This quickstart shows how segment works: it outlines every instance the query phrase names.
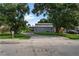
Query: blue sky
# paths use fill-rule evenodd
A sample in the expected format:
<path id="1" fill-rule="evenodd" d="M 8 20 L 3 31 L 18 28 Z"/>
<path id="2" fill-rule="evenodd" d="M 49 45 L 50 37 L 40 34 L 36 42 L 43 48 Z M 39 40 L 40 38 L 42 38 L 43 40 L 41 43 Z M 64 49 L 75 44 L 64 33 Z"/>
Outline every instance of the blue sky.
<path id="1" fill-rule="evenodd" d="M 27 4 L 29 5 L 30 9 L 30 14 L 28 16 L 26 13 L 25 17 L 25 21 L 26 19 L 30 25 L 35 25 L 35 23 L 37 23 L 40 19 L 45 18 L 47 18 L 42 15 L 38 16 L 35 15 L 31 12 L 34 7 L 34 4 L 32 3 Z"/>

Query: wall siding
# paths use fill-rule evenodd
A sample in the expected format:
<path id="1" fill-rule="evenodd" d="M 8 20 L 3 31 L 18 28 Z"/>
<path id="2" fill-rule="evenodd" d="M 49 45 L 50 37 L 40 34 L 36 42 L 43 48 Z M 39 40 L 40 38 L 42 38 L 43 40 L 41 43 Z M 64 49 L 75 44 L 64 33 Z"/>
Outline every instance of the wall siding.
<path id="1" fill-rule="evenodd" d="M 34 32 L 53 32 L 53 28 L 51 27 L 35 27 L 34 30 Z"/>

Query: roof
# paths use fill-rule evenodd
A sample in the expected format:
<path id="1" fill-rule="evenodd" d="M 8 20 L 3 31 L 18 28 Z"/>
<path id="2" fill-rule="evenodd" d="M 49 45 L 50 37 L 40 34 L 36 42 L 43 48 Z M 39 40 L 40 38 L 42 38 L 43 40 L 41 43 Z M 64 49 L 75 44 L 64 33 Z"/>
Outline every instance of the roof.
<path id="1" fill-rule="evenodd" d="M 52 23 L 38 23 L 36 24 L 34 24 L 36 25 L 31 27 L 53 27 Z"/>

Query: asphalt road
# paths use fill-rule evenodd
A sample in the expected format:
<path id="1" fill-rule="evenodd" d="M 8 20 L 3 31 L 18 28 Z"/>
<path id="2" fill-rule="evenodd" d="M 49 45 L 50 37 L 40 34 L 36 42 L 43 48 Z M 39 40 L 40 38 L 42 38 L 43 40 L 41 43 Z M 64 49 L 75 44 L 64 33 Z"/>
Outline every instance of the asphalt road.
<path id="1" fill-rule="evenodd" d="M 35 35 L 37 36 L 33 36 L 28 40 L 19 40 L 19 41 L 15 39 L 13 40 L 14 39 L 10 40 L 0 40 L 0 55 L 3 56 L 79 56 L 79 40 L 70 40 L 66 38 L 62 37 L 57 37 L 47 36 L 43 36 Z"/>

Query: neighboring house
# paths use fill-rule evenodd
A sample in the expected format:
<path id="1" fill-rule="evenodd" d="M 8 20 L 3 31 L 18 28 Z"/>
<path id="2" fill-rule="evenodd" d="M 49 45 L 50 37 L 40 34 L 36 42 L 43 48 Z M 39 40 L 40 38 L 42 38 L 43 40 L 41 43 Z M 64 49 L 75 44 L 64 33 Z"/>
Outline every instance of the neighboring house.
<path id="1" fill-rule="evenodd" d="M 33 30 L 31 31 L 38 32 L 53 32 L 54 31 L 54 27 L 53 27 L 52 23 L 37 23 L 39 24 L 35 24 L 35 26 L 33 26 L 29 27 Z"/>
<path id="2" fill-rule="evenodd" d="M 35 32 L 55 32 L 56 31 L 53 25 L 51 24 L 53 23 L 38 23 L 36 24 L 34 25 L 36 26 L 29 26 L 32 31 Z M 73 30 L 76 31 L 79 33 L 79 26 L 78 26 Z M 65 29 L 64 31 L 65 33 L 73 29 Z"/>
<path id="3" fill-rule="evenodd" d="M 79 27 L 78 25 L 75 29 L 79 34 Z"/>
<path id="4" fill-rule="evenodd" d="M 0 33 L 7 32 L 9 31 L 10 27 L 9 26 L 5 24 L 6 25 L 1 25 L 0 28 Z"/>
<path id="5" fill-rule="evenodd" d="M 77 26 L 76 25 L 75 30 L 79 30 L 79 26 Z"/>

